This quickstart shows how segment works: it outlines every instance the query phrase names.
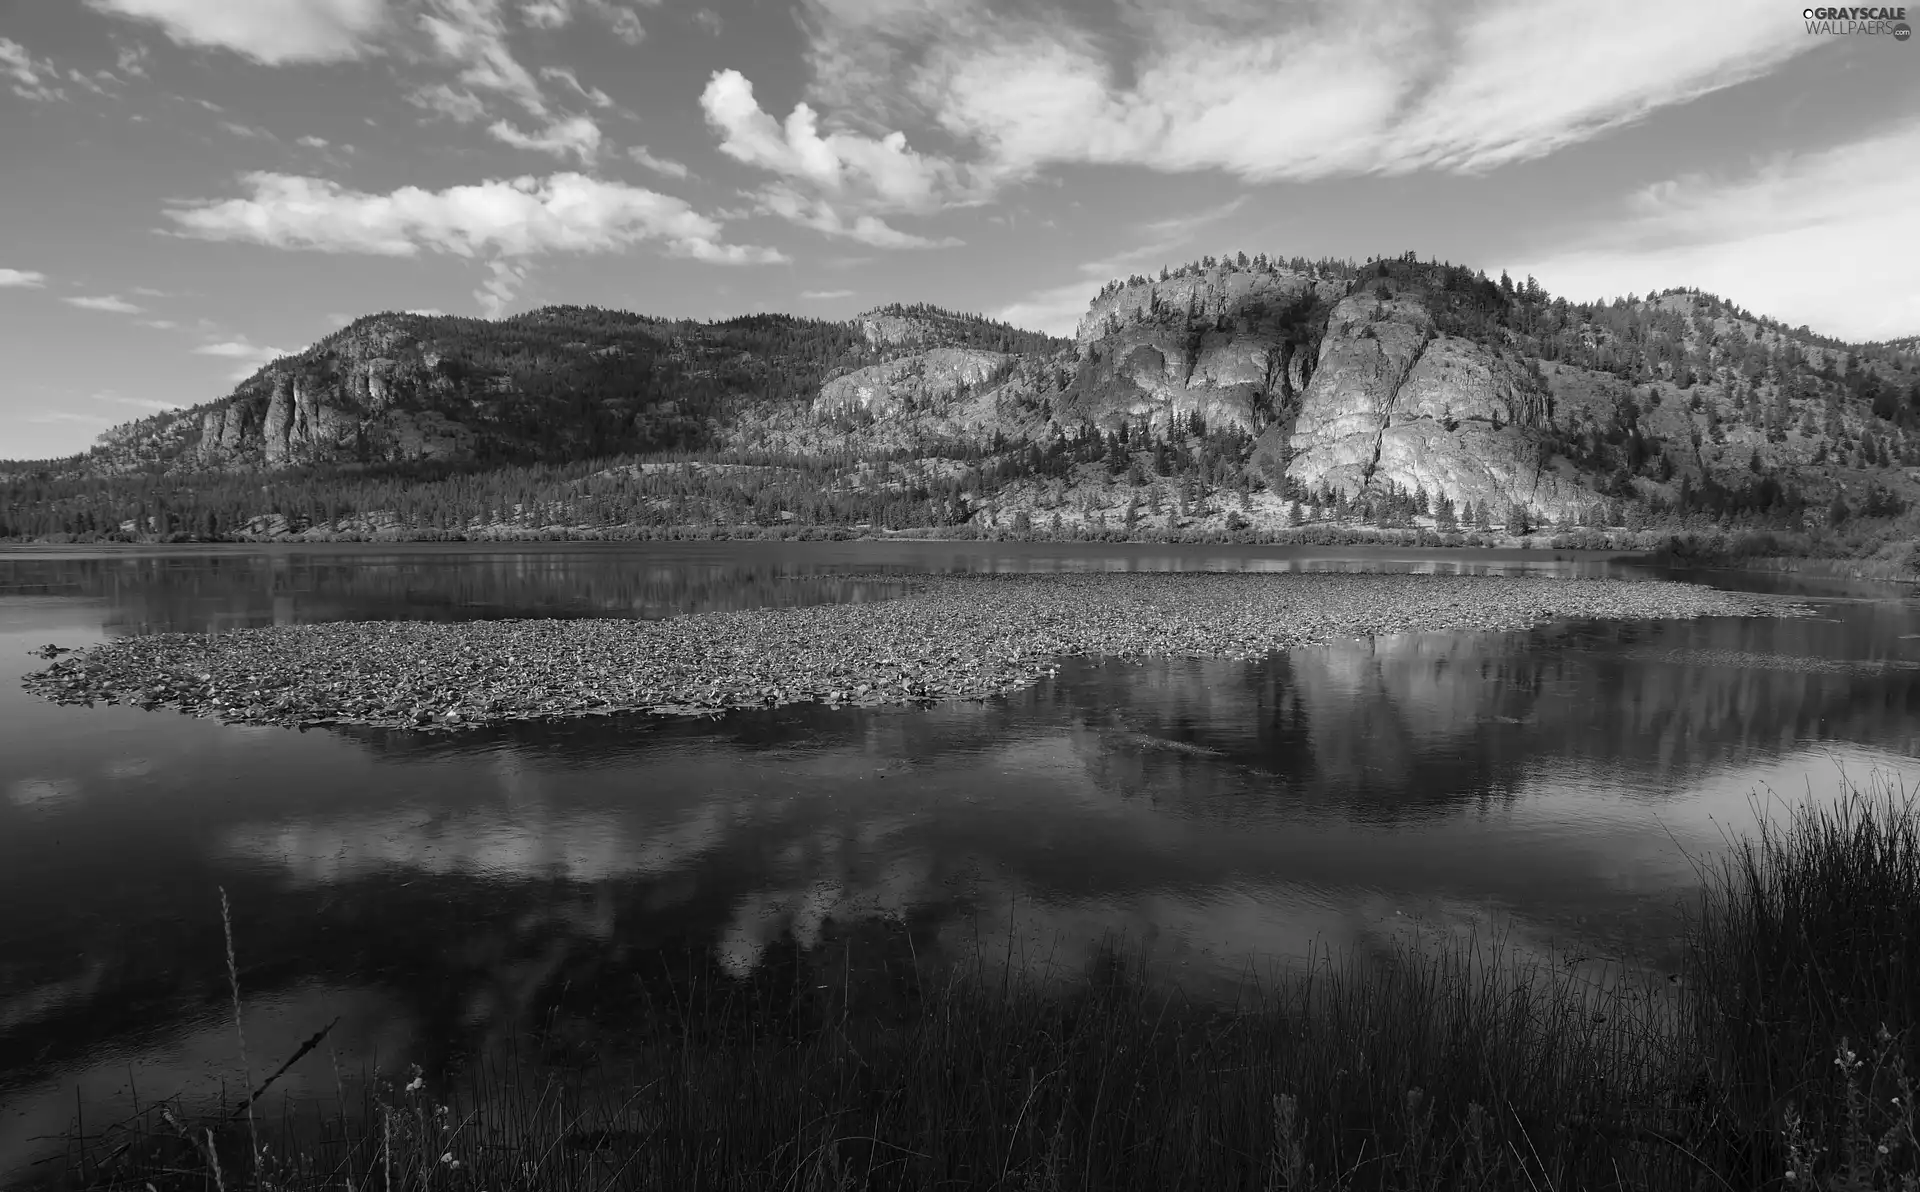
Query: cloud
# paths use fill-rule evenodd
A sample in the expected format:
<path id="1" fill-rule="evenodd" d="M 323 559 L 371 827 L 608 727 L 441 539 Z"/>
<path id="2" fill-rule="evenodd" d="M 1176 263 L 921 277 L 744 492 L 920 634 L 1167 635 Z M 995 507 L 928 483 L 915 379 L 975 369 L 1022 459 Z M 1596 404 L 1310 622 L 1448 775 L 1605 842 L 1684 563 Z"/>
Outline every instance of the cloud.
<path id="1" fill-rule="evenodd" d="M 983 0 L 806 0 L 813 98 L 836 104 L 844 115 L 878 121 L 918 116 L 973 148 L 975 181 L 1003 184 L 1056 164 L 1136 165 L 1164 171 L 1221 171 L 1255 182 L 1430 169 L 1471 173 L 1538 157 L 1703 94 L 1759 75 L 1816 45 L 1790 13 L 1768 20 L 1741 0 L 1708 0 L 1677 7 L 1660 0 L 1622 0 L 1602 6 L 1579 0 L 1496 0 L 1465 6 L 1441 0 L 1357 0 L 1339 7 L 1139 0 L 1122 8 L 1122 35 L 1080 27 L 1063 14 L 1030 17 L 989 10 Z"/>
<path id="2" fill-rule="evenodd" d="M 1015 326 L 1062 336 L 1072 336 L 1098 288 L 1097 284 L 1081 281 L 1038 291 L 995 312 L 992 317 Z"/>
<path id="3" fill-rule="evenodd" d="M 1247 201 L 1243 195 L 1214 206 L 1137 225 L 1128 239 L 1140 241 L 1138 245 L 1077 266 L 1084 280 L 1042 289 L 997 311 L 994 317 L 1014 325 L 1062 336 L 1073 336 L 1100 282 L 1129 273 L 1135 269 L 1190 258 L 1191 254 L 1179 254 L 1202 230 L 1238 212 Z"/>
<path id="4" fill-rule="evenodd" d="M 607 108 L 613 106 L 613 100 L 603 90 L 588 87 L 582 84 L 573 70 L 562 67 L 545 67 L 540 70 L 539 74 L 542 79 L 557 80 L 565 83 L 571 90 L 597 108 Z"/>
<path id="5" fill-rule="evenodd" d="M 531 28 L 552 29 L 563 27 L 572 19 L 571 5 L 566 0 L 527 0 L 519 5 L 521 20 Z"/>
<path id="6" fill-rule="evenodd" d="M 237 340 L 210 342 L 193 349 L 194 354 L 228 360 L 236 362 L 236 366 L 229 374 L 229 379 L 236 383 L 250 378 L 268 363 L 291 354 L 283 349 L 254 344 L 242 338 Z"/>
<path id="7" fill-rule="evenodd" d="M 458 80 L 470 88 L 497 93 L 518 102 L 529 114 L 544 118 L 548 110 L 534 76 L 512 56 L 496 0 L 427 0 L 427 7 L 417 18 L 418 27 L 426 33 L 438 57 L 461 66 Z"/>
<path id="8" fill-rule="evenodd" d="M 0 288 L 42 288 L 47 280 L 45 274 L 38 271 L 7 268 L 0 268 Z"/>
<path id="9" fill-rule="evenodd" d="M 640 45 L 645 37 L 645 30 L 637 14 L 631 7 L 609 0 L 586 0 L 587 6 L 598 18 L 606 23 L 609 29 L 617 38 L 630 47 Z"/>
<path id="10" fill-rule="evenodd" d="M 713 263 L 744 264 L 785 262 L 785 256 L 769 248 L 721 244 L 721 225 L 679 199 L 641 188 L 564 172 L 542 179 L 531 176 L 430 190 L 407 186 L 386 194 L 359 192 L 319 178 L 259 172 L 241 176 L 252 192 L 248 197 L 180 203 L 167 213 L 181 235 L 201 239 L 253 243 L 281 249 L 410 257 L 429 251 L 470 259 L 516 259 L 556 252 L 617 252 L 646 243 L 661 243 L 669 254 Z"/>
<path id="11" fill-rule="evenodd" d="M 629 148 L 626 152 L 627 156 L 637 164 L 662 175 L 678 179 L 685 179 L 691 176 L 691 172 L 685 164 L 676 160 L 657 156 L 652 153 L 644 145 L 637 145 Z"/>
<path id="12" fill-rule="evenodd" d="M 702 8 L 697 10 L 691 15 L 695 24 L 711 36 L 720 36 L 724 28 L 724 21 L 718 12 L 710 8 Z"/>
<path id="13" fill-rule="evenodd" d="M 736 70 L 715 71 L 700 99 L 709 126 L 720 135 L 722 154 L 780 177 L 755 193 L 760 209 L 821 232 L 887 248 L 924 248 L 959 244 L 951 238 L 934 239 L 900 231 L 880 219 L 880 213 L 924 213 L 967 200 L 958 169 L 949 161 L 910 150 L 903 132 L 894 131 L 877 138 L 850 131 L 819 132 L 819 115 L 806 103 L 797 104 L 782 123 L 758 106 L 751 83 Z"/>
<path id="14" fill-rule="evenodd" d="M 525 133 L 506 121 L 497 121 L 488 128 L 489 135 L 514 147 L 548 153 L 558 157 L 575 156 L 584 164 L 592 164 L 600 149 L 602 137 L 599 127 L 588 117 L 576 116 L 553 121 L 533 134 Z"/>
<path id="15" fill-rule="evenodd" d="M 1736 177 L 1682 176 L 1637 191 L 1612 221 L 1593 228 L 1570 244 L 1513 264 L 1515 274 L 1534 274 L 1549 290 L 1579 300 L 1681 285 L 1707 290 L 1792 324 L 1805 323 L 1822 332 L 1860 341 L 1920 333 L 1920 248 L 1911 233 L 1912 196 L 1920 191 L 1920 120 L 1910 119 L 1850 143 L 1818 151 L 1775 157 Z"/>
<path id="16" fill-rule="evenodd" d="M 414 89 L 406 95 L 407 101 L 421 108 L 439 113 L 461 123 L 471 123 L 485 118 L 485 106 L 478 98 L 469 92 L 457 90 L 443 82 Z"/>
<path id="17" fill-rule="evenodd" d="M 263 364 L 269 361 L 290 354 L 281 349 L 257 345 L 243 339 L 208 343 L 193 349 L 194 354 L 230 359 L 254 361 Z"/>
<path id="18" fill-rule="evenodd" d="M 528 271 L 525 267 L 497 260 L 488 264 L 490 276 L 473 294 L 487 318 L 497 318 L 512 301 L 527 278 Z"/>
<path id="19" fill-rule="evenodd" d="M 150 410 L 163 411 L 183 408 L 181 403 L 161 399 L 133 398 L 122 396 L 110 390 L 91 395 L 93 400 L 107 402 Z"/>
<path id="20" fill-rule="evenodd" d="M 43 410 L 27 416 L 27 421 L 36 423 L 73 422 L 94 425 L 112 425 L 115 420 L 109 417 L 62 410 Z"/>
<path id="21" fill-rule="evenodd" d="M 437 308 L 419 308 L 417 309 L 408 309 L 403 313 L 424 317 L 446 317 L 446 312 Z"/>
<path id="22" fill-rule="evenodd" d="M 63 302 L 81 309 L 105 313 L 132 314 L 144 313 L 144 308 L 129 302 L 115 295 L 105 296 L 80 296 L 63 298 Z"/>
<path id="23" fill-rule="evenodd" d="M 904 249 L 954 247 L 963 243 L 955 238 L 929 238 L 899 231 L 872 214 L 861 214 L 848 218 L 826 199 L 805 196 L 790 187 L 774 183 L 759 192 L 761 209 L 780 216 L 796 224 L 830 235 L 854 240 L 874 247 Z"/>
<path id="24" fill-rule="evenodd" d="M 310 135 L 298 137 L 296 143 L 304 147 L 319 150 L 323 150 L 329 147 L 330 142 L 326 138 Z"/>
<path id="25" fill-rule="evenodd" d="M 816 290 L 802 291 L 799 295 L 800 299 L 814 301 L 835 300 L 853 296 L 855 291 L 848 289 L 837 289 L 833 290 Z"/>
<path id="26" fill-rule="evenodd" d="M 14 95 L 30 101 L 45 101 L 63 99 L 65 94 L 51 83 L 59 76 L 57 70 L 49 60 L 36 60 L 24 45 L 0 36 L 0 77 L 7 80 Z"/>
<path id="27" fill-rule="evenodd" d="M 806 103 L 797 104 L 782 124 L 760 108 L 750 82 L 736 70 L 715 71 L 700 99 L 709 126 L 722 135 L 720 151 L 735 160 L 808 183 L 834 195 L 866 191 L 873 199 L 895 210 L 928 209 L 953 185 L 955 170 L 950 163 L 909 150 L 904 133 L 896 131 L 878 139 L 851 132 L 818 133 L 818 114 Z"/>
<path id="28" fill-rule="evenodd" d="M 156 24 L 177 44 L 226 49 L 266 64 L 338 61 L 362 57 L 373 52 L 374 37 L 387 25 L 388 0 L 104 0 L 86 0 L 95 10 Z"/>

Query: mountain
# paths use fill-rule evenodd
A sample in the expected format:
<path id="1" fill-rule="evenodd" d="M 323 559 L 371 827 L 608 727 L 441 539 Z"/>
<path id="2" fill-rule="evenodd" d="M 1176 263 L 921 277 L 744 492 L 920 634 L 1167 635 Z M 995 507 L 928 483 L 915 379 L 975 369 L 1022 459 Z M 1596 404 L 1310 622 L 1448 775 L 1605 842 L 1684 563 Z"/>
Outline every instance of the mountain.
<path id="1" fill-rule="evenodd" d="M 844 323 L 766 314 L 706 323 L 563 305 L 496 321 L 387 313 L 365 317 L 244 380 L 226 398 L 116 428 L 87 456 L 0 467 L 2 534 L 233 531 L 266 515 L 270 534 L 314 526 L 461 531 L 502 522 L 567 526 L 665 521 L 1058 527 L 1064 532 L 1132 531 L 1147 516 L 1173 530 L 1271 526 L 1305 517 L 1586 525 L 1693 512 L 1801 527 L 1809 510 L 1893 515 L 1920 493 L 1903 468 L 1920 466 L 1920 355 L 1913 340 L 1851 345 L 1782 325 L 1695 290 L 1574 305 L 1523 282 L 1405 255 L 1358 263 L 1237 255 L 1116 281 L 1101 288 L 1069 341 L 926 305 L 881 307 Z"/>

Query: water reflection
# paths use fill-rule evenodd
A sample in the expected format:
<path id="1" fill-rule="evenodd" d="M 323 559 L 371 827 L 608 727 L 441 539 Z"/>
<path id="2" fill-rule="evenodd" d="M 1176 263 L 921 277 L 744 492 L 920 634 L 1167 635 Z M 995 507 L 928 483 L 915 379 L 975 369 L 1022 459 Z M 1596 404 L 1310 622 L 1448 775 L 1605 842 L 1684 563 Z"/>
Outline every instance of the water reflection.
<path id="1" fill-rule="evenodd" d="M 295 734 L 119 708 L 61 708 L 0 687 L 0 1099 L 0 1170 L 66 1123 L 76 1082 L 88 1104 L 119 1105 L 128 1061 L 157 1083 L 199 1081 L 233 1063 L 217 886 L 230 892 L 254 1055 L 282 1056 L 337 1013 L 341 1060 L 443 1064 L 556 1020 L 597 1047 L 618 1035 L 647 984 L 805 963 L 816 947 L 898 922 L 917 954 L 951 960 L 976 948 L 1067 979 L 1107 930 L 1149 942 L 1183 986 L 1224 995 L 1251 954 L 1299 958 L 1317 942 L 1369 954 L 1410 929 L 1466 933 L 1504 924 L 1522 949 L 1558 944 L 1656 966 L 1669 964 L 1692 863 L 1750 821 L 1749 793 L 1766 784 L 1791 801 L 1833 797 L 1841 762 L 1856 774 L 1909 757 L 1920 718 L 1920 620 L 1910 602 L 1813 585 L 1825 619 L 1562 625 L 1498 635 L 1417 635 L 1334 643 L 1255 661 L 1068 662 L 1054 678 L 1000 702 L 862 711 L 798 706 L 698 722 L 610 718 L 431 737 L 369 728 Z M 26 648 L 132 630 L 339 616 L 626 615 L 800 600 L 885 598 L 885 585 L 850 586 L 835 569 L 1358 565 L 1224 552 L 1041 553 L 920 543 L 890 556 L 844 546 L 833 555 L 684 548 L 658 556 L 366 554 L 1 561 L 0 654 L 29 670 Z M 302 1061 L 290 1090 L 317 1097 L 332 1079 L 321 1055 Z M 1540 559 L 1394 562 L 1393 566 L 1540 566 Z"/>

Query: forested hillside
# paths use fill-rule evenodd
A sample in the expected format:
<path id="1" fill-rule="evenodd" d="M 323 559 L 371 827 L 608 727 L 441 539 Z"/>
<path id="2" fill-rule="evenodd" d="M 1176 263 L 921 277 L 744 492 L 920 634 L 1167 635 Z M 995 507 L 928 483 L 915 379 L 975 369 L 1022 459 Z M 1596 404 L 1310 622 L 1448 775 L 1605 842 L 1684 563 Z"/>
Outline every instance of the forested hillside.
<path id="1" fill-rule="evenodd" d="M 1404 255 L 1361 263 L 1237 254 L 1117 280 L 1100 289 L 1072 342 L 925 305 L 887 305 L 843 323 L 769 314 L 706 323 L 563 305 L 495 321 L 385 313 L 364 318 L 254 375 L 223 399 L 116 428 L 87 456 L 0 466 L 0 536 L 17 538 L 629 536 L 713 530 L 796 533 L 859 528 L 1073 537 L 1274 535 L 1366 525 L 1427 531 L 1728 528 L 1771 531 L 1781 548 L 1883 553 L 1910 536 L 1920 473 L 1920 356 L 1912 339 L 1852 345 L 1757 315 L 1712 294 L 1682 290 L 1573 304 L 1537 284 Z"/>

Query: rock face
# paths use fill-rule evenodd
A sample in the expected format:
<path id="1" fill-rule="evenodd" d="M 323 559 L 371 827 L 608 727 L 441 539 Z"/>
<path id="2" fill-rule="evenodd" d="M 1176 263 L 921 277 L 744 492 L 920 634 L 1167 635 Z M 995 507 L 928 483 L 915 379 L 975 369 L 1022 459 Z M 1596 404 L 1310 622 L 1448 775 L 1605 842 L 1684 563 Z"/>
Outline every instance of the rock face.
<path id="1" fill-rule="evenodd" d="M 205 468 L 261 467 L 270 469 L 308 464 L 472 459 L 476 433 L 437 407 L 460 397 L 460 386 L 438 369 L 442 361 L 403 320 L 365 319 L 297 357 L 275 362 L 240 385 L 228 400 L 200 413 L 196 463 Z"/>
<path id="2" fill-rule="evenodd" d="M 1171 418 L 1198 413 L 1214 426 L 1234 426 L 1256 434 L 1289 412 L 1306 386 L 1316 343 L 1330 303 L 1345 287 L 1286 270 L 1250 271 L 1217 267 L 1161 281 L 1123 287 L 1096 299 L 1076 330 L 1078 370 L 1065 411 L 1068 418 L 1109 426 L 1130 420 L 1164 428 Z"/>
<path id="3" fill-rule="evenodd" d="M 878 416 L 925 410 L 991 384 L 1006 376 L 1020 359 L 1012 354 L 959 348 L 936 348 L 857 370 L 823 385 L 814 406 L 822 415 L 856 408 Z"/>
<path id="4" fill-rule="evenodd" d="M 1516 358 L 1471 341 L 1438 333 L 1428 308 L 1417 293 L 1381 297 L 1362 292 L 1341 300 L 1331 314 L 1315 368 L 1291 426 L 1269 428 L 1262 444 L 1268 457 L 1281 461 L 1287 476 L 1313 489 L 1326 485 L 1350 495 L 1384 483 L 1445 495 L 1461 506 L 1471 500 L 1502 512 L 1516 503 L 1537 516 L 1567 517 L 1598 502 L 1599 496 L 1576 481 L 1572 466 L 1542 450 L 1554 404 L 1542 379 Z"/>
<path id="5" fill-rule="evenodd" d="M 1425 291 L 1277 267 L 1218 264 L 1104 290 L 1080 322 L 1072 344 L 930 307 L 884 307 L 837 328 L 774 316 L 709 327 L 580 308 L 551 308 L 500 322 L 374 315 L 260 371 L 219 403 L 165 419 L 142 433 L 180 446 L 192 466 L 220 469 L 526 457 L 565 459 L 636 450 L 709 425 L 747 447 L 805 452 L 921 449 L 956 440 L 1048 440 L 1055 426 L 1147 424 L 1158 430 L 1197 414 L 1212 428 L 1234 427 L 1256 438 L 1255 462 L 1277 488 L 1284 480 L 1353 494 L 1390 485 L 1504 510 L 1517 503 L 1538 516 L 1565 518 L 1600 502 L 1573 466 L 1547 449 L 1556 408 L 1537 363 L 1499 345 L 1445 334 Z M 813 336 L 804 353 L 781 355 L 777 336 Z"/>
<path id="6" fill-rule="evenodd" d="M 1412 290 L 1385 295 L 1283 269 L 1249 271 L 1218 266 L 1170 279 L 1125 285 L 1098 298 L 1077 327 L 1077 372 L 1063 415 L 1105 425 L 1144 421 L 1157 427 L 1197 413 L 1212 427 L 1233 426 L 1259 436 L 1258 458 L 1273 483 L 1289 478 L 1314 489 L 1325 484 L 1348 495 L 1387 485 L 1488 505 L 1499 512 L 1516 503 L 1538 516 L 1566 517 L 1599 502 L 1599 496 L 1579 482 L 1573 466 L 1542 449 L 1554 410 L 1546 385 L 1526 361 L 1483 344 L 1438 332 L 1424 294 Z"/>

